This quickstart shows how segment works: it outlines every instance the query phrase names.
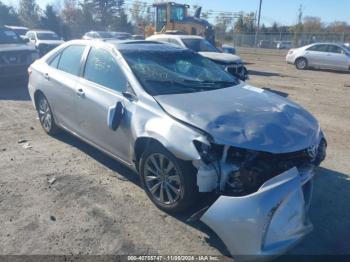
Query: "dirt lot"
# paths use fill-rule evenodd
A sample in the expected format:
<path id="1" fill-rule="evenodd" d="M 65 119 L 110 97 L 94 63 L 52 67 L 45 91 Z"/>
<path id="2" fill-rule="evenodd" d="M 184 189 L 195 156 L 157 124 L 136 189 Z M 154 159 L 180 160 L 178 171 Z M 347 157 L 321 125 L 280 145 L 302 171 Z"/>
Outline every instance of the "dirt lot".
<path id="1" fill-rule="evenodd" d="M 25 86 L 20 84 L 9 84 L 3 81 L 0 84 L 0 254 L 150 254 L 175 255 L 184 254 L 229 255 L 221 241 L 205 226 L 199 222 L 186 222 L 189 215 L 171 216 L 157 209 L 148 199 L 138 183 L 137 175 L 98 151 L 68 134 L 63 134 L 55 138 L 46 135 L 40 125 L 31 103 Z M 350 100 L 350 74 L 326 71 L 297 71 L 294 67 L 284 64 L 284 52 L 268 51 L 260 51 L 257 55 L 253 49 L 238 49 L 239 53 L 248 64 L 251 75 L 250 84 L 268 88 L 301 104 L 318 118 L 326 134 L 329 146 L 327 159 L 317 173 L 314 196 L 310 214 L 315 229 L 303 242 L 289 253 L 294 254 L 350 254 L 350 243 L 348 239 L 350 232 Z M 27 140 L 29 144 L 17 142 L 22 139 Z M 26 149 L 23 145 L 31 145 Z"/>

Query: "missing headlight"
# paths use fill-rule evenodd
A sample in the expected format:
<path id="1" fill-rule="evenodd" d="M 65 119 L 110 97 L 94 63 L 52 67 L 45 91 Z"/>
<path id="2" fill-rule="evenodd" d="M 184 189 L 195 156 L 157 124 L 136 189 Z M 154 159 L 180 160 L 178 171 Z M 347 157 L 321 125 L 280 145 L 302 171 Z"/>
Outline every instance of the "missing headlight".
<path id="1" fill-rule="evenodd" d="M 225 148 L 221 145 L 213 144 L 208 144 L 201 142 L 197 140 L 194 140 L 193 142 L 197 150 L 200 155 L 203 162 L 207 164 L 218 160 L 221 159 L 223 152 L 223 148 Z"/>

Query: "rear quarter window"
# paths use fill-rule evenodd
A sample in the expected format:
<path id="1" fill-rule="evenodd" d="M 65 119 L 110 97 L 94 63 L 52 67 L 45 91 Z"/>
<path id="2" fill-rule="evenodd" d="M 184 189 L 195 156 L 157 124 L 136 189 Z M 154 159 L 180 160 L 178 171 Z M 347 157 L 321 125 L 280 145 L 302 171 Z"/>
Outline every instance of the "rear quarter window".
<path id="1" fill-rule="evenodd" d="M 85 46 L 81 45 L 73 45 L 64 49 L 61 54 L 57 68 L 65 72 L 78 76 L 80 71 L 81 61 L 82 55 L 85 49 Z"/>

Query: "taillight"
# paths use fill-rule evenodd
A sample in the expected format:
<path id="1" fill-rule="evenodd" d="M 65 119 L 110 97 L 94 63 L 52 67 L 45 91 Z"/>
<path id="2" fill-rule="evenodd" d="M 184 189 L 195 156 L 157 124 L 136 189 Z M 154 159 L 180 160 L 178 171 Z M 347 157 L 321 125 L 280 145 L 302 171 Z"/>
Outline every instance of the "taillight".
<path id="1" fill-rule="evenodd" d="M 32 72 L 32 68 L 30 67 L 29 66 L 27 72 L 28 70 L 28 76 L 30 76 Z"/>

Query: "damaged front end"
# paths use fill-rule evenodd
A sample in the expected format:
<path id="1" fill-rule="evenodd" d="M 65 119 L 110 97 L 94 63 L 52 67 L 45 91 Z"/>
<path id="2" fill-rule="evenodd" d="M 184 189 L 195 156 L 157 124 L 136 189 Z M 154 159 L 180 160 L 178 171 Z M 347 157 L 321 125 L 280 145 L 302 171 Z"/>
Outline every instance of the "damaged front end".
<path id="1" fill-rule="evenodd" d="M 311 200 L 313 184 L 314 169 L 324 160 L 327 146 L 325 139 L 321 138 L 318 145 L 298 152 L 275 154 L 242 149 L 229 146 L 209 145 L 196 141 L 194 143 L 202 159 L 193 163 L 198 168 L 197 179 L 197 184 L 200 192 L 208 192 L 215 191 L 221 195 L 205 212 L 199 219 L 209 226 L 224 242 L 232 256 L 238 256 L 245 259 L 256 259 L 255 255 L 262 255 L 275 256 L 283 253 L 293 246 L 312 230 L 312 225 L 308 219 L 307 213 Z"/>

